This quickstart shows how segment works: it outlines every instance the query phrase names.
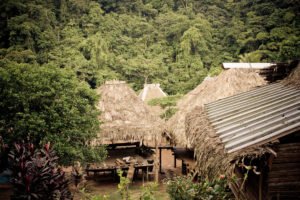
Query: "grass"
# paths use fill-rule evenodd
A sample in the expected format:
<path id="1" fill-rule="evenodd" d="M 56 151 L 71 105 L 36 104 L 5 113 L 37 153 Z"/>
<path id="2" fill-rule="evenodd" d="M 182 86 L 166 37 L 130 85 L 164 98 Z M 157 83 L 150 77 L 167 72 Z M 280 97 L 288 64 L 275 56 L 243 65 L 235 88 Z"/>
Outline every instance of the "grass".
<path id="1" fill-rule="evenodd" d="M 110 197 L 106 200 L 121 200 L 121 197 L 118 191 L 117 187 L 108 189 L 103 189 L 103 187 L 96 185 L 91 184 L 87 185 L 85 189 L 85 193 L 89 195 L 107 195 Z M 154 199 L 157 200 L 168 200 L 170 199 L 168 195 L 165 190 L 164 186 L 161 184 L 154 192 Z M 139 200 L 139 196 L 141 195 L 142 191 L 142 190 L 141 186 L 134 185 L 129 188 L 129 189 L 131 200 Z M 84 200 L 81 195 L 80 192 L 77 192 L 76 191 L 74 200 Z"/>
<path id="2" fill-rule="evenodd" d="M 106 191 L 105 194 L 108 195 L 109 195 L 109 200 L 120 200 L 121 198 L 120 194 L 116 190 L 112 190 L 110 191 Z M 162 192 L 158 190 L 155 194 L 154 196 L 155 200 L 168 200 L 169 198 L 168 194 L 166 192 Z M 135 189 L 130 189 L 131 199 L 135 200 L 139 199 L 140 194 L 141 192 L 139 188 Z"/>

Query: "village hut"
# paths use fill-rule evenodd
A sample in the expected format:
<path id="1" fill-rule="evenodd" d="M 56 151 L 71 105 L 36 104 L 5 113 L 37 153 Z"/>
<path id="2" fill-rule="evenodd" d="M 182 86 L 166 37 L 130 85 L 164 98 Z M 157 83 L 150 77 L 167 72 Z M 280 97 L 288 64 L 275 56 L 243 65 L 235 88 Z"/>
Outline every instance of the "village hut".
<path id="1" fill-rule="evenodd" d="M 110 81 L 102 85 L 97 89 L 97 93 L 101 95 L 97 108 L 101 111 L 101 115 L 100 119 L 103 123 L 101 126 L 101 130 L 98 134 L 99 138 L 98 142 L 102 143 L 107 141 L 124 140 L 149 141 L 155 141 L 160 134 L 162 125 L 160 119 L 153 114 L 152 114 L 151 110 L 136 94 L 124 81 Z"/>
<path id="2" fill-rule="evenodd" d="M 154 98 L 158 98 L 162 97 L 167 96 L 160 87 L 160 84 L 145 84 L 143 90 L 140 92 L 139 97 L 144 101 L 148 101 Z"/>
<path id="3" fill-rule="evenodd" d="M 124 81 L 109 81 L 97 88 L 97 93 L 101 95 L 97 108 L 101 111 L 100 119 L 102 123 L 100 132 L 98 134 L 99 138 L 94 142 L 97 144 L 108 144 L 108 147 L 113 147 L 109 153 L 113 152 L 116 153 L 115 148 L 118 146 L 126 146 L 134 144 L 139 147 L 140 143 L 149 142 L 155 143 L 156 154 L 155 153 L 154 169 L 155 181 L 158 182 L 158 143 L 161 138 L 162 123 L 160 119 L 151 112 L 151 110 Z M 114 164 L 123 166 L 124 162 L 116 157 L 120 157 L 124 160 L 131 163 L 126 176 L 132 181 L 134 177 L 135 166 L 139 164 L 140 160 L 129 157 L 124 157 L 124 148 L 122 148 L 117 155 L 113 154 L 110 154 L 110 158 L 117 158 Z M 145 171 L 147 171 L 147 176 L 149 175 L 148 170 L 153 170 L 148 166 L 143 164 L 143 162 L 139 166 Z M 91 171 L 104 170 L 101 168 L 99 169 L 88 169 Z M 113 166 L 103 167 L 106 169 L 111 170 Z M 144 148 L 137 148 L 136 150 L 140 151 L 146 147 L 142 146 Z M 129 159 L 133 159 L 130 162 Z"/>
<path id="4" fill-rule="evenodd" d="M 284 79 L 287 75 L 291 73 L 291 72 L 297 65 L 298 61 L 296 60 L 291 63 L 223 63 L 222 66 L 223 69 L 252 69 L 265 79 L 267 81 L 271 83 L 280 80 Z"/>
<path id="5" fill-rule="evenodd" d="M 260 199 L 300 199 L 300 163 L 300 63 L 298 67 L 283 81 L 260 87 L 246 92 L 209 103 L 204 106 L 199 106 L 189 113 L 186 118 L 186 135 L 191 147 L 195 150 L 194 154 L 196 158 L 198 174 L 201 178 L 215 179 L 219 174 L 224 173 L 235 176 L 235 181 L 230 182 L 230 187 L 237 198 L 253 200 Z"/>
<path id="6" fill-rule="evenodd" d="M 156 84 L 158 83 L 154 84 L 145 84 L 143 90 L 139 93 L 139 97 L 145 102 L 147 103 L 151 100 L 157 98 L 159 98 L 167 96 L 167 94 L 163 92 L 164 91 L 160 88 L 160 84 Z M 152 110 L 153 113 L 158 116 L 163 113 L 163 110 L 159 107 L 161 106 L 150 106 Z"/>
<path id="7" fill-rule="evenodd" d="M 266 81 L 260 76 L 252 69 L 230 69 L 224 71 L 219 75 L 213 79 L 209 78 L 204 81 L 193 90 L 186 94 L 181 101 L 178 102 L 178 109 L 177 113 L 168 120 L 165 132 L 166 134 L 171 140 L 175 145 L 189 148 L 190 142 L 186 140 L 185 130 L 186 132 L 185 123 L 185 118 L 187 113 L 191 111 L 196 107 L 230 96 L 241 93 L 262 85 L 266 84 Z"/>

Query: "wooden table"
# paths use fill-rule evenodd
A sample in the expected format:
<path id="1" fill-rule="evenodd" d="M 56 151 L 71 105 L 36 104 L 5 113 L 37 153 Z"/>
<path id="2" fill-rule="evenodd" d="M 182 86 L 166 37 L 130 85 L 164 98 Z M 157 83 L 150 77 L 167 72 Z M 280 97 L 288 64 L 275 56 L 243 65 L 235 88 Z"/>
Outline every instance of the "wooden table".
<path id="1" fill-rule="evenodd" d="M 129 165 L 125 165 L 127 166 L 113 166 L 97 168 L 91 168 L 93 169 L 88 168 L 85 170 L 88 176 L 91 172 L 94 173 L 94 177 L 100 172 L 105 172 L 103 173 L 110 172 L 115 177 L 117 174 L 117 170 L 119 169 L 123 171 L 127 171 L 129 169 Z M 152 164 L 135 164 L 134 166 L 135 170 L 134 171 L 134 175 L 137 175 L 140 169 L 141 170 L 142 170 L 143 180 L 144 182 L 144 176 L 146 173 L 146 178 L 148 182 L 149 178 L 149 175 L 151 175 L 154 165 Z"/>

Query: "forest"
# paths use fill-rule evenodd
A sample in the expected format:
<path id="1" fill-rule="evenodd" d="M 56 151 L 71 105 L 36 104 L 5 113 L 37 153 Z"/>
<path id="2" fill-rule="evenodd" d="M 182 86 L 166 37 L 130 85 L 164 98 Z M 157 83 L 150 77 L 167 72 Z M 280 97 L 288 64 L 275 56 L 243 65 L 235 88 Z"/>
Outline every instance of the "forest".
<path id="1" fill-rule="evenodd" d="M 44 0 L 1 0 L 0 33 L 0 58 L 2 63 L 27 63 L 33 67 L 46 66 L 53 66 L 54 68 L 71 70 L 75 74 L 79 81 L 86 81 L 92 89 L 97 87 L 107 80 L 125 80 L 137 92 L 142 89 L 144 83 L 160 83 L 163 90 L 170 95 L 184 94 L 197 86 L 207 75 L 214 76 L 220 72 L 222 62 L 287 62 L 300 57 L 300 18 L 299 13 L 300 3 L 296 0 L 181 0 Z"/>
<path id="2" fill-rule="evenodd" d="M 99 119 L 101 112 L 97 108 L 101 95 L 95 90 L 106 81 L 120 80 L 128 83 L 133 94 L 142 90 L 145 83 L 158 83 L 169 97 L 148 102 L 168 109 L 162 116 L 166 120 L 176 112 L 175 106 L 177 100 L 200 84 L 207 76 L 214 77 L 222 71 L 222 62 L 289 62 L 300 59 L 300 4 L 298 0 L 79 0 L 0 0 L 0 173 L 0 183 L 3 179 L 1 174 L 9 167 L 13 172 L 14 199 L 73 199 L 68 189 L 68 184 L 58 166 L 75 166 L 77 162 L 84 167 L 92 163 L 101 163 L 109 155 L 104 145 L 95 143 L 102 123 Z M 221 174 L 216 183 L 194 183 L 188 178 L 169 180 L 167 191 L 170 195 L 177 195 L 177 186 L 183 184 L 183 191 L 193 190 L 204 199 L 212 199 L 212 194 L 219 199 L 232 199 L 227 190 L 227 179 L 234 179 Z M 118 172 L 120 176 L 120 191 L 128 194 L 128 183 L 122 179 L 122 172 Z M 142 188 L 145 197 L 138 199 L 151 199 L 152 188 Z M 187 200 L 190 194 L 186 192 Z M 181 197 L 171 199 L 186 199 Z"/>
<path id="3" fill-rule="evenodd" d="M 105 151 L 87 145 L 96 135 L 100 123 L 97 118 L 100 113 L 94 108 L 99 98 L 94 89 L 108 80 L 124 80 L 138 93 L 143 87 L 144 83 L 159 83 L 164 91 L 176 99 L 194 88 L 208 76 L 214 76 L 222 71 L 222 62 L 287 62 L 300 58 L 300 4 L 295 0 L 250 0 L 143 0 L 100 0 L 96 1 L 88 0 L 1 0 L 0 31 L 0 128 L 1 148 L 7 145 L 11 148 L 14 142 L 23 140 L 29 137 L 32 143 L 41 147 L 44 142 L 52 142 L 62 164 L 71 165 L 75 160 L 100 161 L 105 155 Z M 8 149 L 0 152 L 7 156 Z"/>

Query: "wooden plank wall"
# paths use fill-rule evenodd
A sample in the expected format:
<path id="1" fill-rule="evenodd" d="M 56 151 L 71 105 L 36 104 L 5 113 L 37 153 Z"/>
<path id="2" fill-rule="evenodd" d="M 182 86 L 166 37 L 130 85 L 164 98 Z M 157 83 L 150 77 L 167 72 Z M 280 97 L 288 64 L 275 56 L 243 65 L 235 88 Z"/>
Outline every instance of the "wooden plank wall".
<path id="1" fill-rule="evenodd" d="M 289 199 L 300 199 L 300 142 L 296 141 L 297 142 L 293 142 L 280 144 L 277 153 L 277 157 L 273 161 L 267 180 L 268 185 L 269 199 L 275 200 L 280 199 L 280 200 Z"/>
<path id="2" fill-rule="evenodd" d="M 234 172 L 237 177 L 237 181 L 233 182 L 230 183 L 230 187 L 235 196 L 238 200 L 254 200 L 258 199 L 258 186 L 256 178 L 257 177 L 252 175 L 254 174 L 249 174 L 249 176 L 246 181 L 243 187 L 242 186 L 244 178 L 245 171 L 243 170 L 239 167 L 235 167 Z"/>

